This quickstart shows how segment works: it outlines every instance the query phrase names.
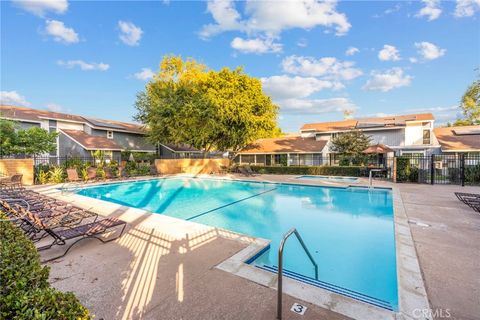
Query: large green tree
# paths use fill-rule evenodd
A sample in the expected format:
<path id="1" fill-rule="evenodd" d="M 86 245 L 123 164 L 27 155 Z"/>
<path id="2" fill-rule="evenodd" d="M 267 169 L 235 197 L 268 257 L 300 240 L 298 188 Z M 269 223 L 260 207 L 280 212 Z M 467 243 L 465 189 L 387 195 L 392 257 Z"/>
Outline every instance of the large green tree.
<path id="1" fill-rule="evenodd" d="M 56 139 L 58 134 L 55 132 L 50 133 L 43 129 L 38 127 L 33 127 L 26 129 L 18 129 L 18 124 L 15 122 L 10 120 L 0 119 L 0 155 L 5 156 L 21 154 L 28 155 L 36 155 L 53 151 L 56 147 Z"/>
<path id="2" fill-rule="evenodd" d="M 366 135 L 363 131 L 357 130 L 353 130 L 348 132 L 343 133 L 339 133 L 336 137 L 332 138 L 330 147 L 330 151 L 345 155 L 357 156 L 362 154 L 364 150 L 368 148 L 370 144 L 370 137 Z"/>
<path id="3" fill-rule="evenodd" d="M 189 145 L 207 152 L 213 150 L 231 150 L 233 154 L 246 145 L 259 138 L 271 137 L 281 133 L 276 124 L 278 108 L 264 92 L 260 81 L 245 74 L 241 68 L 234 70 L 226 68 L 219 71 L 208 70 L 206 66 L 190 59 L 185 61 L 179 56 L 165 56 L 160 65 L 160 71 L 146 87 L 145 91 L 138 94 L 136 104 L 137 111 L 136 119 L 146 125 L 148 135 L 151 142 L 159 142 Z"/>
<path id="4" fill-rule="evenodd" d="M 16 131 L 16 123 L 10 120 L 0 119 L 0 156 L 9 155 L 13 153 L 17 136 Z"/>
<path id="5" fill-rule="evenodd" d="M 468 87 L 466 91 L 462 97 L 460 106 L 462 110 L 463 119 L 458 119 L 454 124 L 455 126 L 478 125 L 480 124 L 480 80 L 476 80 Z"/>

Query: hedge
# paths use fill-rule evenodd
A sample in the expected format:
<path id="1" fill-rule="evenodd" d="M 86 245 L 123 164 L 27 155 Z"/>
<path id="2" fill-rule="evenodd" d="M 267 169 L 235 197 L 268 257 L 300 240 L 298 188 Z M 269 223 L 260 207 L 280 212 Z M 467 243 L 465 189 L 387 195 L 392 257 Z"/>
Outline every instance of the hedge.
<path id="1" fill-rule="evenodd" d="M 89 312 L 71 292 L 64 293 L 50 287 L 48 282 L 49 272 L 49 267 L 41 266 L 39 254 L 33 244 L 18 227 L 7 221 L 0 221 L 0 319 L 10 319 L 14 320 L 27 319 L 57 319 L 61 320 L 72 319 L 82 320 L 91 318 Z M 5 215 L 0 211 L 0 219 L 6 219 Z"/>
<path id="2" fill-rule="evenodd" d="M 259 173 L 266 174 L 281 174 L 304 175 L 318 175 L 341 176 L 352 176 L 356 177 L 364 175 L 366 171 L 366 167 L 362 166 L 251 166 L 252 170 Z"/>

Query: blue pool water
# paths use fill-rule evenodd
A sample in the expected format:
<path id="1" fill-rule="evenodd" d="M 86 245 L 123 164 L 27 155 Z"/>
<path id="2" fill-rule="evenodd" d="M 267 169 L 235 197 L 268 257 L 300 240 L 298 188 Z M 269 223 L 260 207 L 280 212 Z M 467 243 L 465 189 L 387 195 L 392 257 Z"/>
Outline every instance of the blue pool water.
<path id="1" fill-rule="evenodd" d="M 352 177 L 332 176 L 328 176 L 310 175 L 305 175 L 297 178 L 297 179 L 304 180 L 322 180 L 340 182 L 357 182 L 358 180 L 358 178 Z"/>
<path id="2" fill-rule="evenodd" d="M 276 271 L 278 245 L 283 234 L 293 227 L 297 228 L 318 265 L 319 278 L 314 280 L 314 268 L 294 237 L 286 243 L 284 254 L 284 267 L 288 276 L 389 309 L 397 310 L 398 303 L 392 198 L 391 190 L 386 189 L 340 188 L 216 180 L 184 177 L 121 183 L 89 187 L 78 190 L 78 194 L 183 219 L 217 227 L 252 236 L 271 240 L 270 248 L 256 257 L 251 263 L 260 268 L 272 271 Z"/>

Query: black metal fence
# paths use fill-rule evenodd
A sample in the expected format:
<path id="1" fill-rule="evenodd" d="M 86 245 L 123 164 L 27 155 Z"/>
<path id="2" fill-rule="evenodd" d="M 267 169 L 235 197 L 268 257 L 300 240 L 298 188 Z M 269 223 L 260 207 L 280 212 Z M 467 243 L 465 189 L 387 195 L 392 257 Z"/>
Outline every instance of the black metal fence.
<path id="1" fill-rule="evenodd" d="M 119 156 L 107 157 L 109 156 L 99 157 L 89 156 L 85 157 L 69 156 L 34 156 L 33 158 L 35 167 L 43 165 L 46 166 L 72 166 L 76 163 L 80 163 L 88 165 L 95 166 L 101 163 L 110 163 L 111 161 L 115 161 L 120 164 L 121 158 L 120 154 Z"/>
<path id="2" fill-rule="evenodd" d="M 398 182 L 413 182 L 431 184 L 442 184 L 471 185 L 480 185 L 480 154 L 473 155 L 469 154 L 449 155 L 442 155 L 430 155 L 428 156 L 414 155 L 403 156 L 397 157 L 397 165 L 396 170 Z"/>

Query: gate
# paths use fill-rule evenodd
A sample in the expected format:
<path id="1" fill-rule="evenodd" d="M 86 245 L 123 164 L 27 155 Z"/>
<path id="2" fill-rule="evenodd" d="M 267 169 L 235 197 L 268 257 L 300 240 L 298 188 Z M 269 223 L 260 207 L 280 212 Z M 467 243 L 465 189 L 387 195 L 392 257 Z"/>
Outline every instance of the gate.
<path id="1" fill-rule="evenodd" d="M 480 154 L 470 155 L 466 154 L 452 155 L 433 155 L 427 156 L 407 155 L 401 156 L 396 158 L 397 164 L 397 182 L 413 182 L 431 184 L 441 184 L 470 185 L 480 185 Z"/>

